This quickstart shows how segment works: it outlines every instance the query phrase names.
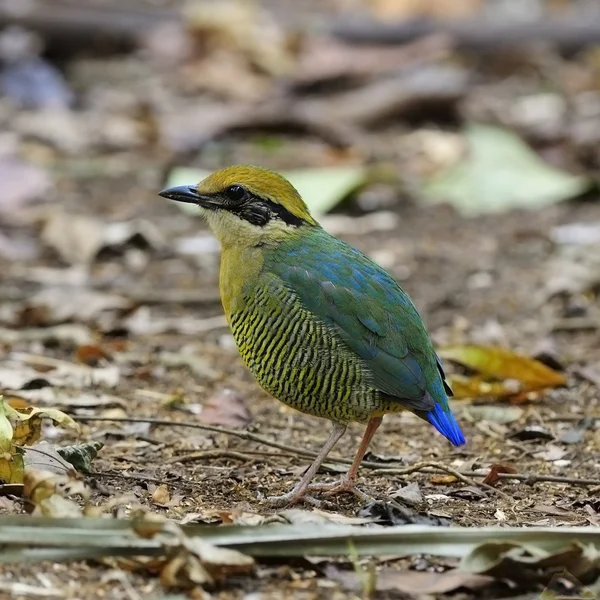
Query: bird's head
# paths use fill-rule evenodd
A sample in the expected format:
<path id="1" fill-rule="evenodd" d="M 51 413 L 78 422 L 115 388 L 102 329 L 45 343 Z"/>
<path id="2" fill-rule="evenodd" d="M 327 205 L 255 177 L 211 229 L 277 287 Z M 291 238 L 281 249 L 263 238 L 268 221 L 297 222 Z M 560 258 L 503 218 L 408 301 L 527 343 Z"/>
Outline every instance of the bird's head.
<path id="1" fill-rule="evenodd" d="M 198 205 L 213 231 L 223 245 L 239 245 L 252 246 L 283 241 L 292 233 L 303 227 L 313 227 L 317 224 L 310 214 L 308 208 L 298 192 L 284 177 L 270 170 L 253 166 L 232 166 L 213 173 L 198 184 L 173 187 L 163 190 L 159 195 L 166 198 Z"/>

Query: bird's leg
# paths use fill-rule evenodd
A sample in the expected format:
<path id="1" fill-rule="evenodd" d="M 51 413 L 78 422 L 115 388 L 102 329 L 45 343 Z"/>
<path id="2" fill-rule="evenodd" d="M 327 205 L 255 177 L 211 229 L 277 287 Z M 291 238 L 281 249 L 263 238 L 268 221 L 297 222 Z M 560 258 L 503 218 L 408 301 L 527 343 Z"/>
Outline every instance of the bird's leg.
<path id="1" fill-rule="evenodd" d="M 344 492 L 352 492 L 364 499 L 368 498 L 365 494 L 356 489 L 355 485 L 360 464 L 376 431 L 382 422 L 382 416 L 377 416 L 370 419 L 367 426 L 360 445 L 358 449 L 352 464 L 346 475 L 341 480 L 332 483 L 314 484 L 309 486 L 309 491 L 316 490 L 326 491 L 328 496 L 332 496 Z"/>
<path id="2" fill-rule="evenodd" d="M 313 462 L 302 478 L 290 492 L 279 496 L 266 497 L 264 501 L 275 506 L 281 506 L 294 504 L 301 500 L 305 497 L 312 479 L 324 461 L 331 450 L 346 431 L 346 425 L 335 423 L 329 437 Z"/>

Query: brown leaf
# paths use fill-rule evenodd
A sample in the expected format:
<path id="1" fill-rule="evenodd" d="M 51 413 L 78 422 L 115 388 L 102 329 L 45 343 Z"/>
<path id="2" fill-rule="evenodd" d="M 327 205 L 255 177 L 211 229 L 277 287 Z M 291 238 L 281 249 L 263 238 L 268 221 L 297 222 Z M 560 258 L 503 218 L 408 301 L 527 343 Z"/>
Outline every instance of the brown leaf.
<path id="1" fill-rule="evenodd" d="M 93 367 L 99 366 L 104 361 L 110 360 L 110 356 L 107 351 L 98 345 L 88 344 L 77 347 L 75 357 L 77 361 L 86 365 Z"/>
<path id="2" fill-rule="evenodd" d="M 220 425 L 234 427 L 244 427 L 249 424 L 252 418 L 245 404 L 244 396 L 238 392 L 228 389 L 222 389 L 210 398 L 203 407 L 199 417 L 199 421 L 205 424 Z"/>
<path id="3" fill-rule="evenodd" d="M 498 473 L 517 473 L 517 470 L 513 467 L 506 465 L 498 463 L 491 464 L 490 470 L 488 474 L 484 479 L 482 483 L 489 485 L 495 484 L 500 478 Z"/>
<path id="4" fill-rule="evenodd" d="M 449 475 L 433 475 L 430 479 L 430 483 L 437 485 L 445 485 L 457 482 L 457 478 L 453 475 L 447 474 Z"/>
<path id="5" fill-rule="evenodd" d="M 160 484 L 154 491 L 152 495 L 152 503 L 160 505 L 166 505 L 170 500 L 170 493 L 166 484 Z"/>

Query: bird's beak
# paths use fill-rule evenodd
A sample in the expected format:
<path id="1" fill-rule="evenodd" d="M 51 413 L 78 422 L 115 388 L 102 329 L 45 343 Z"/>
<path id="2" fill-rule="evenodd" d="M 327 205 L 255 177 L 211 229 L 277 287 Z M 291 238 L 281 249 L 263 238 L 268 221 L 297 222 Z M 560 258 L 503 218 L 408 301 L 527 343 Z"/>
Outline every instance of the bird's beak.
<path id="1" fill-rule="evenodd" d="M 199 194 L 195 185 L 183 185 L 181 186 L 175 186 L 162 190 L 158 195 L 165 198 L 177 201 L 196 204 L 202 207 L 209 208 L 214 207 L 214 202 L 211 198 Z"/>

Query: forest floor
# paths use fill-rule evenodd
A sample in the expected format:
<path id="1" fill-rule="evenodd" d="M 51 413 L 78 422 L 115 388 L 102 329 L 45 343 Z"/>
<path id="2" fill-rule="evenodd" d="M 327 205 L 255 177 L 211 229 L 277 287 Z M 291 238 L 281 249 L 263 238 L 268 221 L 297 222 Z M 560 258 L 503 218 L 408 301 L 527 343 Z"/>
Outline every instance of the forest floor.
<path id="1" fill-rule="evenodd" d="M 153 65 L 142 53 L 127 57 L 74 58 L 65 69 L 67 85 L 79 95 L 79 111 L 65 112 L 63 124 L 49 111 L 29 111 L 2 104 L 6 145 L 17 144 L 18 154 L 51 181 L 43 203 L 31 204 L 4 220 L 5 247 L 0 248 L 0 342 L 6 353 L 0 376 L 10 370 L 22 385 L 16 389 L 0 379 L 5 396 L 59 409 L 83 420 L 79 435 L 53 426 L 44 430 L 44 439 L 59 445 L 95 440 L 105 444 L 84 480 L 92 491 L 91 504 L 118 511 L 137 506 L 181 522 L 212 523 L 310 522 L 329 514 L 377 518 L 382 525 L 416 522 L 462 526 L 600 525 L 599 488 L 569 483 L 503 480 L 490 489 L 477 478 L 464 482 L 449 474 L 423 472 L 401 475 L 362 467 L 358 486 L 376 500 L 367 504 L 351 494 L 323 499 L 318 511 L 304 504 L 289 510 L 271 509 L 259 497 L 289 491 L 311 461 L 297 450 L 317 451 L 329 433 L 330 424 L 287 408 L 261 390 L 247 371 L 222 320 L 218 294 L 218 252 L 205 225 L 158 196 L 169 168 L 180 163 L 211 169 L 223 164 L 249 162 L 280 169 L 361 162 L 361 149 L 335 150 L 317 136 L 277 132 L 230 133 L 192 153 L 154 141 L 156 118 L 145 115 L 144 100 L 165 93 L 177 98 L 170 106 L 193 108 L 196 92 L 167 90 L 182 83 L 182 72 L 176 84 L 165 71 L 150 77 Z M 515 404 L 506 400 L 454 401 L 453 407 L 468 442 L 457 449 L 412 414 L 388 415 L 372 443 L 366 461 L 405 467 L 428 460 L 467 472 L 499 462 L 534 476 L 600 479 L 600 365 L 598 279 L 585 260 L 567 254 L 555 238 L 559 225 L 600 222 L 598 194 L 534 210 L 515 210 L 467 218 L 448 205 L 427 205 L 396 191 L 384 208 L 396 214 L 394 230 L 341 233 L 342 238 L 382 263 L 410 294 L 437 346 L 475 343 L 505 346 L 564 370 L 568 385 L 533 394 Z M 124 571 L 114 562 L 47 564 L 1 568 L 2 579 L 51 589 L 64 598 L 161 598 L 161 582 L 144 571 Z M 325 559 L 262 564 L 255 575 L 232 577 L 211 592 L 213 598 L 344 598 L 361 596 L 327 573 Z M 404 120 L 365 134 L 371 152 L 403 168 L 402 159 L 390 149 L 390 139 L 406 137 L 427 125 Z M 334 457 L 351 458 L 359 444 L 363 426 L 351 425 L 316 479 L 329 482 L 344 470 Z M 457 562 L 420 556 L 391 558 L 380 563 L 401 570 L 444 570 Z M 241 433 L 232 435 L 188 427 L 117 421 L 124 418 L 147 418 L 221 426 Z M 115 222 L 125 223 L 130 235 L 124 243 L 93 243 Z M 340 213 L 349 212 L 361 218 L 363 204 L 343 204 L 327 221 L 343 231 Z M 21 498 L 7 495 L 0 499 L 1 512 L 15 514 L 27 509 Z M 32 381 L 31 368 L 40 375 L 62 369 L 63 383 Z M 503 586 L 477 591 L 478 598 L 510 595 Z M 279 443 L 278 449 L 250 438 L 248 432 Z M 380 591 L 376 598 L 402 598 L 401 591 Z M 98 373 L 92 379 L 81 376 L 82 362 Z M 472 598 L 476 592 L 462 591 L 452 598 Z M 42 134 L 31 134 L 33 117 Z M 406 510 L 389 507 L 396 498 Z M 441 127 L 455 130 L 458 121 Z M 107 421 L 84 421 L 95 416 Z"/>

